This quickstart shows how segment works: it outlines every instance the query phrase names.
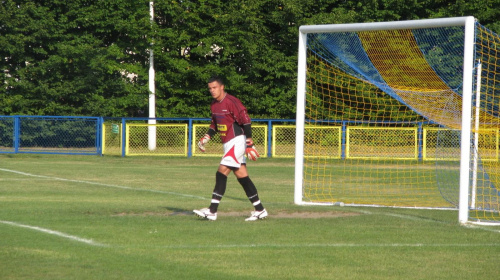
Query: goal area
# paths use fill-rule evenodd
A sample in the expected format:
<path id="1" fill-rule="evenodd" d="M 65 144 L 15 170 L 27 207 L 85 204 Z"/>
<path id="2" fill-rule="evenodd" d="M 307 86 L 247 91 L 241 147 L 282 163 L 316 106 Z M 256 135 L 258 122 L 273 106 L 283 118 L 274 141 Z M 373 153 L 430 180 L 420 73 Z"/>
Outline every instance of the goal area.
<path id="1" fill-rule="evenodd" d="M 294 203 L 299 204 L 316 204 L 385 207 L 405 207 L 439 209 L 458 209 L 458 222 L 500 225 L 500 144 L 499 140 L 500 118 L 499 114 L 500 96 L 500 37 L 480 24 L 472 17 L 449 18 L 387 22 L 300 26 L 299 35 L 296 135 L 295 182 Z"/>

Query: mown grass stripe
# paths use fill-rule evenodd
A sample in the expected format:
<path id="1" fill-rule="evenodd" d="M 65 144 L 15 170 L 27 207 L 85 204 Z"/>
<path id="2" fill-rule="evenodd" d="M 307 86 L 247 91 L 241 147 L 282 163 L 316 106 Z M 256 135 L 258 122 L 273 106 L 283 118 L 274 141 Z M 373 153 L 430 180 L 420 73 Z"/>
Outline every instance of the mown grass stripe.
<path id="1" fill-rule="evenodd" d="M 0 171 L 9 172 L 25 176 L 28 176 L 38 178 L 70 182 L 77 183 L 94 185 L 121 189 L 137 191 L 151 192 L 156 193 L 166 194 L 179 196 L 200 199 L 205 200 L 208 198 L 199 196 L 179 193 L 156 190 L 134 188 L 125 186 L 95 182 L 89 181 L 69 179 L 62 178 L 42 175 L 38 175 L 19 171 L 7 169 L 0 168 Z"/>

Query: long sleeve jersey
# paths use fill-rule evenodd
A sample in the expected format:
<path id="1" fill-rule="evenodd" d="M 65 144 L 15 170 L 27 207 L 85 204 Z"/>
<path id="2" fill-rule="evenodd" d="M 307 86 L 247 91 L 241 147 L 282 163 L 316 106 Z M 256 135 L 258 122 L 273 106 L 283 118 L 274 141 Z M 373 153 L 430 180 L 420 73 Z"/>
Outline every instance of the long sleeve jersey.
<path id="1" fill-rule="evenodd" d="M 226 96 L 221 101 L 213 100 L 211 106 L 212 118 L 210 128 L 219 133 L 222 143 L 226 143 L 235 137 L 244 134 L 243 126 L 252 123 L 245 107 L 239 99 L 231 95 L 226 93 Z"/>

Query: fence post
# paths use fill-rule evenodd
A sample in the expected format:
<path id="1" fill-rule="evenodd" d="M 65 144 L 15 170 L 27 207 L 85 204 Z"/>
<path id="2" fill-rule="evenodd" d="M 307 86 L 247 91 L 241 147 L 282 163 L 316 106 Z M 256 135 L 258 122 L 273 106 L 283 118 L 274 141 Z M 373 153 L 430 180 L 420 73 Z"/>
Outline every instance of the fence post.
<path id="1" fill-rule="evenodd" d="M 346 157 L 346 121 L 342 121 L 341 138 L 341 159 L 345 159 Z"/>
<path id="2" fill-rule="evenodd" d="M 268 120 L 268 140 L 267 138 L 268 144 L 267 156 L 268 158 L 272 157 L 272 120 Z"/>
<path id="3" fill-rule="evenodd" d="M 122 157 L 125 157 L 126 145 L 127 145 L 126 132 L 126 119 L 124 118 L 122 118 L 122 131 L 121 129 L 122 134 L 121 139 L 122 139 L 121 143 L 122 153 Z"/>
<path id="4" fill-rule="evenodd" d="M 97 119 L 97 123 L 96 143 L 97 153 L 99 156 L 103 156 L 102 152 L 102 148 L 103 130 L 102 132 L 104 120 L 103 117 L 98 117 Z"/>
<path id="5" fill-rule="evenodd" d="M 19 152 L 20 138 L 20 116 L 14 116 L 14 140 L 13 138 L 14 144 L 14 153 L 18 153 Z"/>
<path id="6" fill-rule="evenodd" d="M 192 149 L 193 151 L 192 142 L 192 138 L 193 122 L 192 118 L 189 118 L 188 129 L 188 158 L 192 157 Z"/>
<path id="7" fill-rule="evenodd" d="M 422 160 L 423 158 L 423 123 L 419 121 L 418 126 L 417 138 L 418 144 L 418 160 Z"/>

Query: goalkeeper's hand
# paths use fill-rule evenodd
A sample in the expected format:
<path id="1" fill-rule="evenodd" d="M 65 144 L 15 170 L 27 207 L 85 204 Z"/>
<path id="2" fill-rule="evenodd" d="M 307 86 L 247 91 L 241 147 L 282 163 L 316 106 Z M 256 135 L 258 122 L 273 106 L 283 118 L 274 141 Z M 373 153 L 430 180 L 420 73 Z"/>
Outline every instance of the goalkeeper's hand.
<path id="1" fill-rule="evenodd" d="M 246 142 L 246 154 L 248 158 L 254 161 L 256 161 L 258 157 L 260 157 L 256 149 L 255 148 L 253 141 L 251 139 L 247 139 Z"/>
<path id="2" fill-rule="evenodd" d="M 198 145 L 198 147 L 201 152 L 205 152 L 205 144 L 207 144 L 211 138 L 210 135 L 206 134 L 199 140 Z"/>

